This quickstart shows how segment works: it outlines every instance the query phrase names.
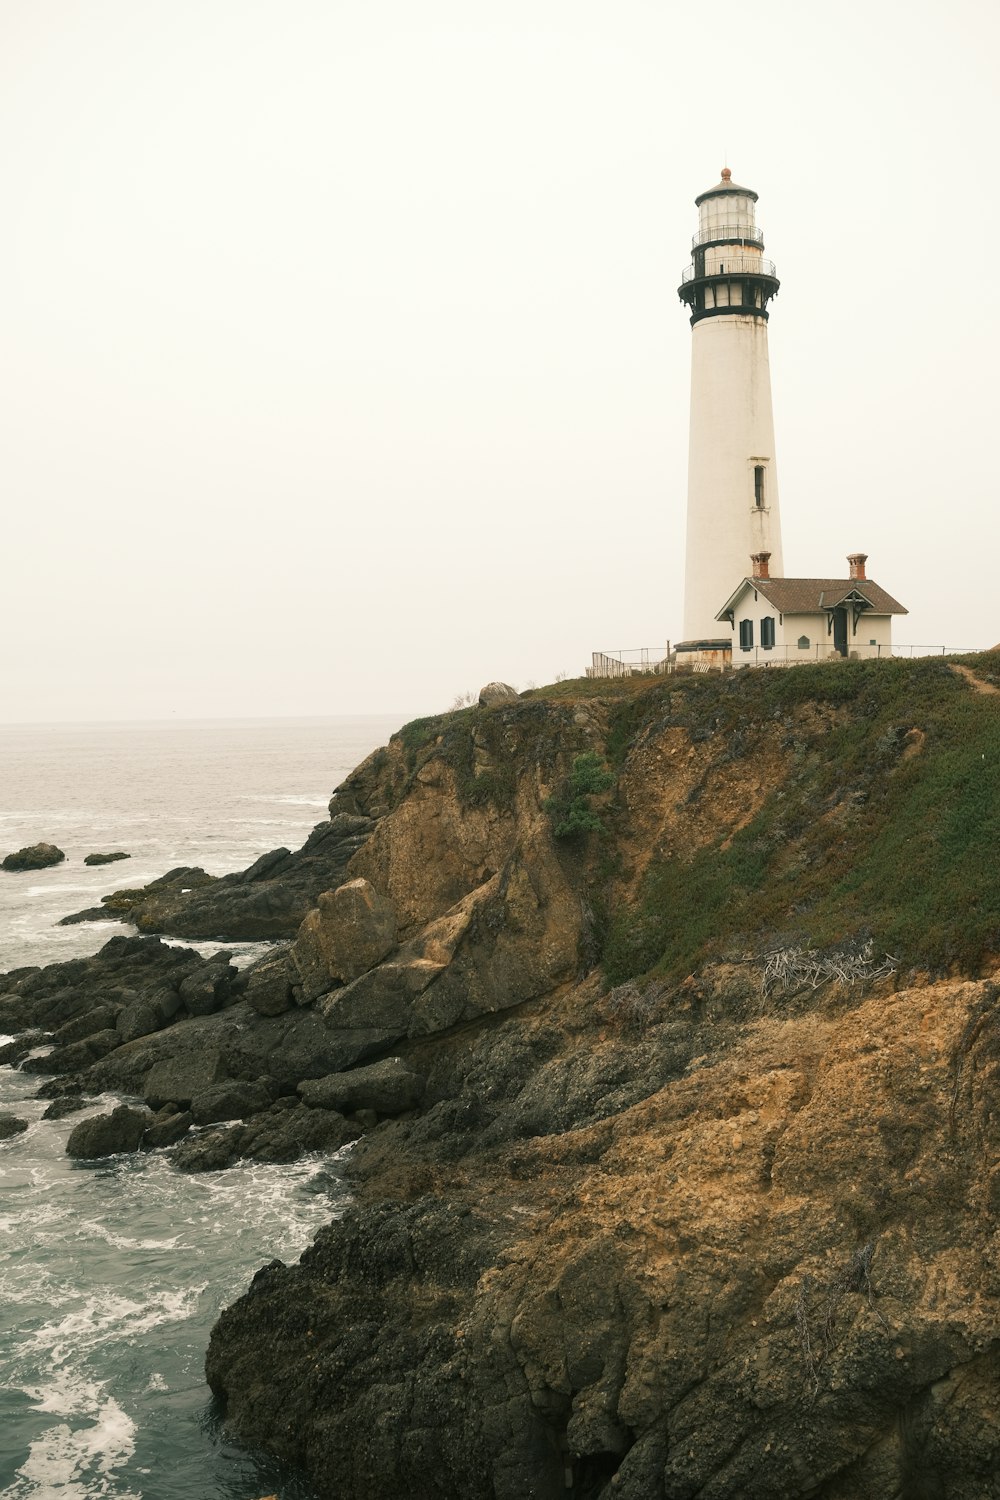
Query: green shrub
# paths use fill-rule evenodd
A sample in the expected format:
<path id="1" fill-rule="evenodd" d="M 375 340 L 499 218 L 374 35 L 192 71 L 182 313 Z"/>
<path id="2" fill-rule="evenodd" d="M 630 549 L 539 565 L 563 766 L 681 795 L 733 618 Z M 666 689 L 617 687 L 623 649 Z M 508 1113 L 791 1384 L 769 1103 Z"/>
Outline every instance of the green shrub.
<path id="1" fill-rule="evenodd" d="M 553 819 L 553 831 L 556 838 L 563 839 L 575 838 L 591 832 L 605 832 L 604 820 L 591 806 L 591 798 L 607 791 L 614 785 L 615 778 L 595 752 L 587 752 L 575 757 L 570 774 L 560 791 L 546 802 L 545 809 Z"/>

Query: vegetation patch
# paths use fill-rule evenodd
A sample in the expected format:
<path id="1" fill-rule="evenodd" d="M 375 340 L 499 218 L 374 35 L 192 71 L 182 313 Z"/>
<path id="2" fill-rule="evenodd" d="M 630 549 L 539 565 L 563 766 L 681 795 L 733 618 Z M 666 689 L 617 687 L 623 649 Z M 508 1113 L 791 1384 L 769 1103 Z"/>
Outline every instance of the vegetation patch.
<path id="1" fill-rule="evenodd" d="M 609 791 L 614 784 L 615 778 L 595 752 L 586 752 L 575 757 L 570 774 L 558 792 L 545 803 L 545 809 L 552 819 L 554 836 L 559 839 L 577 838 L 590 832 L 603 833 L 607 830 L 605 821 L 593 805 L 593 798 Z"/>
<path id="2" fill-rule="evenodd" d="M 620 711 L 621 755 L 647 730 L 678 722 L 711 754 L 721 735 L 730 759 L 761 753 L 763 727 L 776 720 L 785 727 L 793 770 L 746 827 L 702 850 L 665 850 L 650 862 L 636 906 L 610 914 L 603 958 L 608 981 L 615 985 L 651 970 L 677 978 L 738 941 L 754 951 L 776 933 L 797 946 L 832 948 L 859 934 L 907 964 L 976 974 L 1000 946 L 1000 706 L 995 695 L 977 694 L 939 658 L 910 661 L 852 662 L 693 680 L 665 700 L 663 688 L 631 706 Z M 809 705 L 838 705 L 836 721 L 810 729 L 804 710 Z M 920 730 L 919 754 L 906 755 L 913 729 Z"/>

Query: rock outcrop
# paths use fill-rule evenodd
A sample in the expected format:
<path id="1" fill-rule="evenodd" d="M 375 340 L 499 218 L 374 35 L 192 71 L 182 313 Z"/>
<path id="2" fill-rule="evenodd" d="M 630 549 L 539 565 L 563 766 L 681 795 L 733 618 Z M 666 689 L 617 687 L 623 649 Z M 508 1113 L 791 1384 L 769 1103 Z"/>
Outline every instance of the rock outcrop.
<path id="1" fill-rule="evenodd" d="M 34 845 L 24 847 L 17 851 L 9 854 L 0 863 L 0 868 L 9 872 L 21 872 L 38 870 L 57 865 L 66 859 L 64 852 L 51 843 L 40 842 Z"/>
<path id="2" fill-rule="evenodd" d="M 206 1370 L 235 1436 L 306 1466 L 319 1496 L 368 1500 L 400 1488 L 449 1500 L 615 1500 L 881 1500 L 888 1495 L 973 1500 L 1000 1493 L 995 1391 L 1000 1368 L 1000 1179 L 996 1092 L 1000 1063 L 999 710 L 941 664 L 880 662 L 654 683 L 585 684 L 415 722 L 337 789 L 331 815 L 364 831 L 276 948 L 247 974 L 147 938 L 117 939 L 96 958 L 0 980 L 0 1028 L 48 1033 L 53 1051 L 28 1058 L 53 1100 L 114 1089 L 144 1099 L 142 1146 L 167 1146 L 186 1172 L 356 1145 L 344 1159 L 356 1199 L 295 1266 L 268 1265 L 214 1329 Z M 209 883 L 187 893 L 210 903 Z"/>
<path id="3" fill-rule="evenodd" d="M 114 852 L 93 852 L 84 857 L 83 863 L 88 866 L 100 866 L 128 859 L 132 856 L 128 853 L 120 851 Z"/>

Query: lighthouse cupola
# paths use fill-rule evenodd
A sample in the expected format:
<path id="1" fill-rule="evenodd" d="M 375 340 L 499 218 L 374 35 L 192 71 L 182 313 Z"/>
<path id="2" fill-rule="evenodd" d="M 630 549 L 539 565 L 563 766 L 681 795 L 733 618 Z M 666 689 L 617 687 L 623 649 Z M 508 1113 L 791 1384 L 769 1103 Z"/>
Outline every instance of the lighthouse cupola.
<path id="1" fill-rule="evenodd" d="M 692 325 L 705 317 L 726 315 L 735 307 L 767 319 L 767 305 L 780 288 L 773 262 L 763 257 L 764 237 L 755 224 L 756 192 L 732 182 L 729 167 L 723 169 L 719 184 L 696 198 L 700 222 L 692 243 L 692 262 L 683 274 L 678 296 L 690 307 Z"/>
<path id="2" fill-rule="evenodd" d="M 745 571 L 747 556 L 768 555 L 771 576 L 781 577 L 783 570 L 767 337 L 768 305 L 780 287 L 772 261 L 765 259 L 763 237 L 754 220 L 758 193 L 734 182 L 727 166 L 717 184 L 697 197 L 698 221 L 691 263 L 684 272 L 678 294 L 691 313 L 692 350 L 684 620 L 684 639 L 677 650 L 698 651 L 728 649 L 729 642 L 718 639 L 717 612 Z"/>

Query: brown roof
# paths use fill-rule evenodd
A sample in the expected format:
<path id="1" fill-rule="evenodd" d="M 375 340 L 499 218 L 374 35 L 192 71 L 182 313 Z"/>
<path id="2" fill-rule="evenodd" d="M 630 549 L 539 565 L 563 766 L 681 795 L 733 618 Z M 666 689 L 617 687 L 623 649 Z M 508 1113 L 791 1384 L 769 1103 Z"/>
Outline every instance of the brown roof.
<path id="1" fill-rule="evenodd" d="M 870 579 L 811 579 L 770 577 L 766 578 L 745 578 L 739 587 L 716 617 L 722 619 L 745 585 L 757 589 L 781 614 L 813 614 L 836 607 L 855 592 L 868 602 L 873 612 L 880 615 L 909 613 L 905 607 Z"/>

